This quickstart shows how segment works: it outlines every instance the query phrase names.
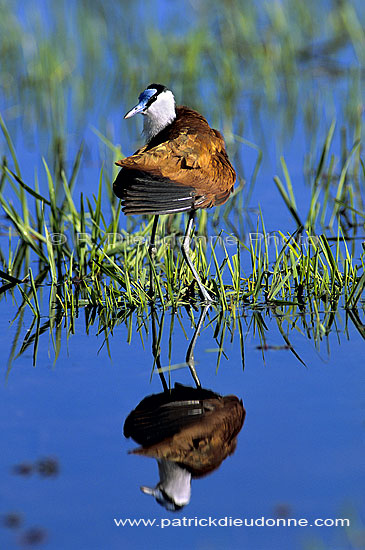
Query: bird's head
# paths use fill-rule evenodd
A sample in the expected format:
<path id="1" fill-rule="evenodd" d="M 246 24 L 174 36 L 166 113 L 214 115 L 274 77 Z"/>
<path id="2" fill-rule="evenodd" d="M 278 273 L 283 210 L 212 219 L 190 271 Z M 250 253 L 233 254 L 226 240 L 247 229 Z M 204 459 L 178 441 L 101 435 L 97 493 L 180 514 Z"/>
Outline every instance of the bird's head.
<path id="1" fill-rule="evenodd" d="M 165 86 L 161 84 L 151 84 L 139 95 L 138 104 L 125 114 L 124 118 L 127 119 L 139 113 L 145 116 L 144 125 L 144 131 L 148 141 L 169 124 L 176 118 L 175 101 L 173 93 Z"/>
<path id="2" fill-rule="evenodd" d="M 162 506 L 166 509 L 170 511 L 178 511 L 182 509 L 188 502 L 184 501 L 180 502 L 176 502 L 172 496 L 168 495 L 164 489 L 158 484 L 155 488 L 143 486 L 141 487 L 141 491 L 145 494 L 147 494 L 155 497 L 156 502 Z"/>
<path id="3" fill-rule="evenodd" d="M 143 486 L 141 489 L 143 493 L 154 496 L 157 502 L 168 510 L 173 511 L 177 511 L 181 509 L 190 502 L 191 490 L 191 475 L 185 468 L 174 462 L 164 459 L 158 459 L 158 464 L 160 480 L 156 487 L 152 488 Z"/>

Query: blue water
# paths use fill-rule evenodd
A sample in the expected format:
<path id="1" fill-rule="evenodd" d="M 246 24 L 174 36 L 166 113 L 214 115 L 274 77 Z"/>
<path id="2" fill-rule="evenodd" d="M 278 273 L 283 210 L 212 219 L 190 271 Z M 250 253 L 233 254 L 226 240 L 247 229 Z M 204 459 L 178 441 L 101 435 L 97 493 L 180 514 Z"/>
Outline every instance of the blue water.
<path id="1" fill-rule="evenodd" d="M 347 518 L 351 510 L 363 514 L 364 462 L 364 432 L 363 363 L 359 356 L 360 336 L 350 327 L 348 339 L 341 334 L 339 343 L 335 334 L 329 337 L 330 356 L 324 346 L 319 352 L 302 336 L 293 337 L 293 344 L 308 367 L 302 366 L 289 350 L 266 350 L 264 363 L 256 339 L 249 337 L 245 347 L 245 368 L 242 372 L 238 340 L 224 346 L 229 360 L 223 359 L 216 374 L 216 353 L 209 351 L 214 345 L 209 327 L 201 333 L 196 350 L 197 369 L 203 386 L 225 395 L 233 393 L 243 399 L 247 414 L 235 454 L 226 459 L 219 470 L 208 477 L 192 481 L 192 503 L 174 516 L 138 490 L 140 485 L 154 485 L 158 479 L 155 460 L 126 454 L 136 445 L 122 436 L 122 427 L 126 416 L 144 396 L 162 391 L 158 376 L 150 376 L 153 363 L 150 338 L 145 341 L 144 350 L 136 333 L 130 345 L 126 345 L 126 331 L 122 326 L 115 331 L 110 347 L 111 361 L 105 347 L 98 354 L 103 338 L 93 331 L 87 337 L 81 319 L 76 325 L 76 335 L 63 345 L 55 367 L 47 335 L 42 337 L 36 369 L 31 367 L 31 353 L 26 354 L 14 362 L 6 381 L 1 386 L 1 513 L 16 512 L 24 517 L 24 528 L 39 524 L 48 532 L 43 547 L 57 550 L 116 548 L 123 544 L 130 548 L 156 547 L 168 548 L 171 543 L 179 549 L 191 544 L 195 548 L 224 548 L 229 540 L 230 547 L 263 549 L 298 548 L 315 537 L 329 544 L 328 548 L 347 548 L 344 530 L 340 528 L 290 527 L 211 527 L 172 527 L 163 529 L 156 527 L 116 527 L 113 519 L 225 518 L 275 518 L 279 507 L 286 509 L 287 517 L 312 521 L 316 518 Z M 13 474 L 12 466 L 24 462 L 33 462 L 44 457 L 54 457 L 59 463 L 59 476 L 41 479 L 36 473 L 27 478 Z M 172 363 L 183 362 L 187 345 L 177 330 L 173 346 Z M 188 384 L 193 383 L 186 368 L 172 373 L 172 380 Z M 268 344 L 281 346 L 284 342 L 270 322 Z M 13 548 L 15 532 L 0 530 L 4 548 Z M 15 329 L 2 322 L 2 338 L 10 343 Z M 162 364 L 167 365 L 166 334 L 162 342 Z M 350 517 L 355 527 L 356 518 Z"/>

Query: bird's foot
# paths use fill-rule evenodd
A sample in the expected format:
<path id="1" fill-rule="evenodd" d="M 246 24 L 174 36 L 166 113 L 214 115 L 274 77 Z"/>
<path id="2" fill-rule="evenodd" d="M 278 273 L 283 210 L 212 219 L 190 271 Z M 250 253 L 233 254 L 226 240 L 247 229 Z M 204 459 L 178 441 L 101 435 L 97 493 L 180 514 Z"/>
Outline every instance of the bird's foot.
<path id="1" fill-rule="evenodd" d="M 213 304 L 215 301 L 203 285 L 199 285 L 199 288 L 202 295 L 204 304 L 209 305 Z"/>

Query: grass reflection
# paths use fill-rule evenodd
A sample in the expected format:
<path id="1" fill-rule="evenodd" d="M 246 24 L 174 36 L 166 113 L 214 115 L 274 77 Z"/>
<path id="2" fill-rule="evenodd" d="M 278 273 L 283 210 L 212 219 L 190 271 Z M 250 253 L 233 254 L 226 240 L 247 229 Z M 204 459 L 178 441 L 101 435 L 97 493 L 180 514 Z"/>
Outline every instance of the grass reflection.
<path id="1" fill-rule="evenodd" d="M 178 368 L 187 367 L 194 370 L 194 356 L 187 355 L 186 362 L 177 364 L 173 363 L 174 343 L 182 339 L 188 341 L 191 330 L 195 331 L 194 349 L 199 333 L 209 334 L 209 338 L 216 343 L 205 351 L 215 355 L 216 370 L 220 367 L 223 358 L 227 360 L 230 354 L 228 350 L 235 346 L 237 350 L 234 355 L 240 357 L 243 370 L 246 365 L 246 346 L 258 348 L 264 362 L 268 353 L 279 350 L 287 350 L 295 356 L 298 362 L 305 365 L 305 361 L 296 350 L 296 345 L 302 340 L 315 345 L 319 352 L 324 344 L 325 354 L 330 354 L 330 344 L 333 335 L 339 341 L 343 338 L 348 339 L 350 331 L 354 328 L 365 338 L 365 322 L 363 309 L 355 307 L 348 311 L 336 302 L 326 301 L 320 296 L 312 296 L 306 303 L 305 308 L 296 302 L 266 305 L 262 303 L 253 307 L 241 305 L 225 311 L 212 307 L 197 311 L 191 306 L 185 306 L 174 309 L 157 311 L 153 308 L 144 312 L 117 309 L 112 313 L 107 308 L 86 306 L 77 312 L 83 315 L 84 330 L 88 334 L 95 334 L 101 338 L 100 351 L 104 346 L 112 360 L 111 339 L 122 330 L 123 338 L 129 345 L 145 347 L 147 341 L 152 338 L 154 360 L 151 373 L 169 374 Z M 50 342 L 55 365 L 61 349 L 61 342 L 75 334 L 75 324 L 80 324 L 80 320 L 64 314 L 62 307 L 58 305 L 45 321 L 34 315 L 24 337 L 21 332 L 24 321 L 24 306 L 14 321 L 18 327 L 15 333 L 8 362 L 8 375 L 14 361 L 28 350 L 32 350 L 33 364 L 37 364 L 37 352 L 41 338 Z M 205 310 L 206 316 L 201 313 Z"/>

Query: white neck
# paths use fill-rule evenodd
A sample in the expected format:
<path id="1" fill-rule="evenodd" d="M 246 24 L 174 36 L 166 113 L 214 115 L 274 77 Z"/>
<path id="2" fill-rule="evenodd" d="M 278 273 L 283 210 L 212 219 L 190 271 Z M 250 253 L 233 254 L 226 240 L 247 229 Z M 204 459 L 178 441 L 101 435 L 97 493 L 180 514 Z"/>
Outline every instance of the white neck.
<path id="1" fill-rule="evenodd" d="M 143 133 L 146 137 L 146 141 L 148 142 L 176 118 L 175 101 L 173 94 L 170 90 L 164 90 L 143 114 L 144 116 L 144 122 Z"/>
<path id="2" fill-rule="evenodd" d="M 177 505 L 183 506 L 189 503 L 191 494 L 191 474 L 185 469 L 174 462 L 159 458 L 158 463 L 160 479 L 158 486 L 165 491 L 170 498 L 172 498 Z"/>

